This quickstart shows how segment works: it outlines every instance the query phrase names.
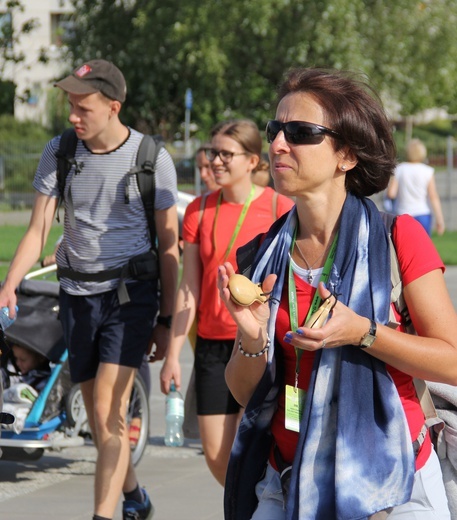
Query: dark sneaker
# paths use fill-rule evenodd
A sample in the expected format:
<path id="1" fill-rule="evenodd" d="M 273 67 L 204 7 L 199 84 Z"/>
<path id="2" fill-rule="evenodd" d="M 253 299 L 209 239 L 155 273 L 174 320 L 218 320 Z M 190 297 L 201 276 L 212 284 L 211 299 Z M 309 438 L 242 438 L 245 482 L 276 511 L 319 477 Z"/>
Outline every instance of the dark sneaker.
<path id="1" fill-rule="evenodd" d="M 142 503 L 132 500 L 127 500 L 123 502 L 123 520 L 148 520 L 152 518 L 154 513 L 154 508 L 146 491 L 143 487 L 142 489 L 143 497 L 144 499 Z"/>

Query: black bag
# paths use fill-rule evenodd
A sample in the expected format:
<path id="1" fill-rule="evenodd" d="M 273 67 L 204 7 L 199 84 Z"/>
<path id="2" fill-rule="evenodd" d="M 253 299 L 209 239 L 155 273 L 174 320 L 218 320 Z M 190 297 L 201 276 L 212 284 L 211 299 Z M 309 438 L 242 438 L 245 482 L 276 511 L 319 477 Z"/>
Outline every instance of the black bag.
<path id="1" fill-rule="evenodd" d="M 156 280 L 159 276 L 159 264 L 156 250 L 151 250 L 147 252 L 136 256 L 130 259 L 128 264 L 131 277 L 136 280 Z"/>

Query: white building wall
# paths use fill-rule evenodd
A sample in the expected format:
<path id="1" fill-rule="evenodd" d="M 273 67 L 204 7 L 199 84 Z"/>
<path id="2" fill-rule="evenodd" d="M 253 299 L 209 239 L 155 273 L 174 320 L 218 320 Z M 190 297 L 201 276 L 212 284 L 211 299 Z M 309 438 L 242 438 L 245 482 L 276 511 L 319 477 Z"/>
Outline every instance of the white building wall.
<path id="1" fill-rule="evenodd" d="M 25 102 L 16 99 L 15 105 L 15 117 L 20 120 L 34 120 L 46 123 L 46 92 L 53 87 L 53 82 L 60 78 L 65 68 L 65 64 L 61 61 L 59 48 L 51 43 L 51 15 L 68 13 L 73 10 L 70 0 L 21 0 L 24 7 L 24 12 L 14 11 L 13 20 L 15 31 L 19 31 L 25 21 L 35 18 L 39 20 L 39 26 L 28 34 L 21 36 L 19 43 L 14 50 L 24 53 L 26 60 L 17 64 L 9 64 L 4 74 L 4 79 L 11 79 L 16 85 L 16 97 L 21 96 L 29 89 L 33 94 L 32 98 Z M 40 48 L 45 48 L 50 59 L 47 64 L 39 63 Z M 0 0 L 0 12 L 5 12 L 6 0 Z"/>

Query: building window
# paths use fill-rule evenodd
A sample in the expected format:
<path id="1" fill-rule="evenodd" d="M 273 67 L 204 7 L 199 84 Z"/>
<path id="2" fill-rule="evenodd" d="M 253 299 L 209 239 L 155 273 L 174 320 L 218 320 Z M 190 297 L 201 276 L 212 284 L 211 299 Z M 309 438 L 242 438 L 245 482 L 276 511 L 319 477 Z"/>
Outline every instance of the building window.
<path id="1" fill-rule="evenodd" d="M 70 14 L 64 13 L 51 13 L 51 44 L 52 44 L 58 47 L 65 45 L 72 35 L 73 30 L 74 26 L 74 22 Z"/>
<path id="2" fill-rule="evenodd" d="M 27 101 L 28 105 L 33 106 L 37 106 L 39 101 L 41 90 L 40 82 L 39 84 L 35 82 L 30 89 L 26 92 L 27 96 Z"/>

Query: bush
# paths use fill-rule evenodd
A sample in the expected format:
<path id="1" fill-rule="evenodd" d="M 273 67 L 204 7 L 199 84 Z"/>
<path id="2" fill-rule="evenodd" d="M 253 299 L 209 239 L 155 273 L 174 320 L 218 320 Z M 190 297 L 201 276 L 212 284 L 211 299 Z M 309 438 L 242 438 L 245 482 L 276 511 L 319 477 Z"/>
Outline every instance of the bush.
<path id="1" fill-rule="evenodd" d="M 68 121 L 69 111 L 69 107 L 67 95 L 64 91 L 58 88 L 53 88 L 48 91 L 47 96 L 47 109 L 49 124 L 49 129 L 52 135 L 57 135 L 62 133 L 69 125 Z"/>
<path id="2" fill-rule="evenodd" d="M 52 136 L 48 130 L 40 124 L 32 121 L 18 121 L 11 115 L 0 115 L 0 143 L 6 141 L 13 142 L 36 141 L 47 142 Z"/>
<path id="3" fill-rule="evenodd" d="M 14 114 L 14 102 L 16 85 L 11 81 L 6 81 L 0 80 L 0 114 Z"/>
<path id="4" fill-rule="evenodd" d="M 16 121 L 12 116 L 2 115 L 0 119 L 0 192 L 5 202 L 10 203 L 13 207 L 28 206 L 30 201 L 23 200 L 23 192 L 29 193 L 33 191 L 31 187 L 35 172 L 44 146 L 51 136 L 49 132 L 41 125 L 33 122 Z"/>

